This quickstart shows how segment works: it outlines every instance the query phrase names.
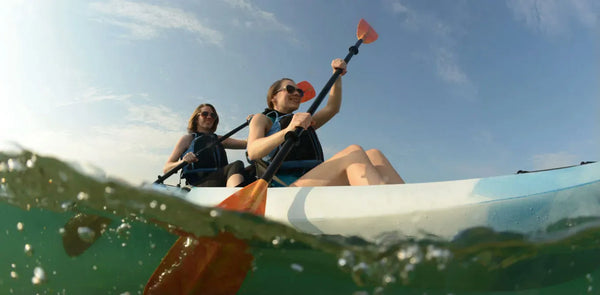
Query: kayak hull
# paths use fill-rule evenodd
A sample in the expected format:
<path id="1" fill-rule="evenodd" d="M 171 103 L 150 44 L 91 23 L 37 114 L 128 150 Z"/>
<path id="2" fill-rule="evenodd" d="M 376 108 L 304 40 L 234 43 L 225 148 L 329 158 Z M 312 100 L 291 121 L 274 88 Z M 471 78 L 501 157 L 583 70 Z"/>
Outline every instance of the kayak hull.
<path id="1" fill-rule="evenodd" d="M 394 185 L 273 188 L 268 189 L 265 217 L 291 226 L 300 231 L 315 234 L 358 236 L 372 241 L 386 233 L 394 232 L 410 236 L 433 235 L 444 238 L 451 238 L 466 228 L 485 226 L 495 230 L 528 233 L 545 230 L 547 226 L 562 219 L 600 215 L 600 162 L 578 166 L 539 172 L 484 178 L 438 182 Z M 215 206 L 240 188 L 193 188 L 181 197 L 192 203 L 202 206 Z"/>

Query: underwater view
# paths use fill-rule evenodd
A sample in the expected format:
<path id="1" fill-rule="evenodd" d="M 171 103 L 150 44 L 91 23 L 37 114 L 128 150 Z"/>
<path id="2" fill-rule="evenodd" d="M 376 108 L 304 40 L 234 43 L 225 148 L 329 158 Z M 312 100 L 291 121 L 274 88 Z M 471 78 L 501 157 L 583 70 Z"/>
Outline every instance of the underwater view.
<path id="1" fill-rule="evenodd" d="M 0 223 L 2 227 L 0 294 L 142 294 L 148 280 L 179 234 L 211 237 L 227 232 L 246 242 L 252 261 L 238 294 L 565 294 L 597 294 L 600 286 L 600 216 L 574 216 L 551 225 L 542 232 L 526 234 L 496 231 L 485 227 L 466 228 L 450 240 L 426 234 L 417 237 L 395 232 L 383 235 L 374 241 L 335 235 L 310 235 L 254 215 L 196 206 L 174 195 L 169 195 L 149 187 L 135 187 L 120 181 L 108 179 L 86 167 L 22 150 L 0 153 Z M 586 197 L 599 201 L 600 195 L 597 191 Z"/>

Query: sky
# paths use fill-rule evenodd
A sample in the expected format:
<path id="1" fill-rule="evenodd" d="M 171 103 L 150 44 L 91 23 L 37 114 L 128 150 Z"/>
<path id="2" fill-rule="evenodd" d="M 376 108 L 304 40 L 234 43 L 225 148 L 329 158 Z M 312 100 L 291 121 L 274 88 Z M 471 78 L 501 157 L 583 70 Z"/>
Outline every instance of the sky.
<path id="1" fill-rule="evenodd" d="M 111 176 L 135 185 L 155 180 L 178 139 L 186 132 L 187 121 L 197 104 L 214 103 L 221 118 L 217 134 L 224 134 L 243 123 L 249 114 L 260 112 L 266 107 L 266 91 L 273 81 L 283 77 L 310 81 L 318 93 L 331 75 L 330 60 L 344 57 L 356 40 L 356 27 L 363 17 L 380 36 L 373 44 L 363 44 L 348 66 L 348 72 L 343 78 L 343 101 L 341 111 L 318 132 L 327 158 L 352 143 L 381 150 L 408 183 L 486 177 L 600 160 L 600 2 L 593 0 L 423 1 L 415 0 L 300 1 L 284 0 L 183 0 L 179 1 L 73 0 L 39 1 L 5 0 L 0 3 L 0 147 L 19 146 L 39 154 L 57 157 L 65 161 L 92 164 Z M 245 159 L 243 151 L 228 151 L 229 160 Z M 246 128 L 232 137 L 246 138 Z M 176 174 L 166 182 L 178 183 Z M 300 107 L 300 111 L 308 109 L 310 102 Z"/>

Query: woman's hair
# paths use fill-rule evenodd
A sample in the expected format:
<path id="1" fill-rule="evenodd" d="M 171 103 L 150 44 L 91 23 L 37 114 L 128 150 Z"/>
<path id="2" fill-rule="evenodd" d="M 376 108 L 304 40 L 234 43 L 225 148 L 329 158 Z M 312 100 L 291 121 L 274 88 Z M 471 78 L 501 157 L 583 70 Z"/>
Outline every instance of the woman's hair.
<path id="1" fill-rule="evenodd" d="M 199 131 L 197 131 L 198 125 L 198 121 L 197 119 L 201 112 L 202 108 L 207 106 L 211 108 L 216 115 L 217 113 L 217 112 L 214 106 L 210 104 L 206 103 L 200 105 L 195 109 L 188 122 L 188 126 L 187 129 L 188 133 L 194 133 Z M 216 130 L 219 122 L 219 119 L 218 114 L 217 117 L 214 121 L 212 128 L 210 130 L 213 134 Z"/>
<path id="2" fill-rule="evenodd" d="M 269 88 L 267 95 L 267 102 L 268 108 L 273 109 L 273 104 L 272 99 L 280 88 L 284 80 L 294 82 L 292 79 L 288 78 L 281 78 L 273 83 Z"/>

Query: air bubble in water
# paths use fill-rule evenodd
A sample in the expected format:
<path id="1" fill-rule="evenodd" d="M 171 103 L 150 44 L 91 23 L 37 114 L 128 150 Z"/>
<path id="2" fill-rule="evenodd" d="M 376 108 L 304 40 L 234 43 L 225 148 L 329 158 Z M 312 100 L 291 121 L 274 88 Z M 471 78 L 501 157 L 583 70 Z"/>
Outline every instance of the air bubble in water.
<path id="1" fill-rule="evenodd" d="M 86 242 L 91 243 L 92 243 L 95 237 L 95 232 L 91 229 L 88 227 L 78 227 L 77 232 L 80 239 Z"/>
<path id="2" fill-rule="evenodd" d="M 347 250 L 344 250 L 341 255 L 341 256 L 338 260 L 338 265 L 343 268 L 350 268 L 354 265 L 355 261 L 355 260 L 354 256 L 352 252 Z"/>
<path id="3" fill-rule="evenodd" d="M 214 218 L 215 218 L 221 215 L 220 211 L 218 210 L 213 210 L 215 209 L 211 210 L 210 209 L 209 215 Z"/>
<path id="4" fill-rule="evenodd" d="M 45 271 L 40 267 L 39 266 L 34 268 L 34 275 L 31 280 L 33 284 L 37 284 L 36 285 L 43 283 L 46 279 Z"/>
<path id="5" fill-rule="evenodd" d="M 163 211 L 165 211 L 167 207 L 166 204 L 161 204 L 160 206 L 160 210 Z"/>
<path id="6" fill-rule="evenodd" d="M 277 235 L 274 239 L 273 237 L 272 243 L 274 246 L 278 246 L 282 241 L 282 238 L 278 236 Z"/>
<path id="7" fill-rule="evenodd" d="M 61 208 L 66 211 L 71 210 L 73 207 L 74 202 L 70 201 L 66 201 L 62 203 L 61 204 Z"/>
<path id="8" fill-rule="evenodd" d="M 87 193 L 83 192 L 79 192 L 77 195 L 77 199 L 81 201 L 84 201 L 89 199 L 89 195 Z"/>
<path id="9" fill-rule="evenodd" d="M 33 254 L 33 249 L 31 245 L 29 244 L 25 244 L 24 249 L 25 254 L 28 256 L 32 256 Z"/>
<path id="10" fill-rule="evenodd" d="M 123 223 L 117 227 L 116 232 L 121 236 L 127 236 L 131 233 L 129 233 L 129 229 L 131 228 L 130 224 L 123 222 L 125 223 Z"/>
<path id="11" fill-rule="evenodd" d="M 23 166 L 18 162 L 12 159 L 8 159 L 7 163 L 9 172 L 18 171 L 19 171 L 23 170 Z"/>
<path id="12" fill-rule="evenodd" d="M 290 265 L 291 269 L 298 272 L 302 272 L 303 270 L 303 269 L 302 265 L 295 263 L 294 263 Z"/>
<path id="13" fill-rule="evenodd" d="M 28 168 L 32 168 L 35 164 L 36 160 L 37 162 L 37 157 L 38 156 L 34 155 L 33 154 L 31 158 L 27 160 L 26 165 Z"/>
<path id="14" fill-rule="evenodd" d="M 10 274 L 11 278 L 16 279 L 18 278 L 18 275 L 16 271 L 11 271 Z"/>
<path id="15" fill-rule="evenodd" d="M 151 201 L 149 205 L 151 209 L 152 208 L 153 209 L 157 207 L 158 203 L 156 200 L 152 200 L 154 201 Z"/>
<path id="16" fill-rule="evenodd" d="M 18 222 L 17 225 L 17 229 L 18 231 L 22 231 L 23 229 L 23 224 L 22 222 Z"/>

